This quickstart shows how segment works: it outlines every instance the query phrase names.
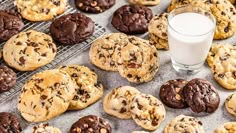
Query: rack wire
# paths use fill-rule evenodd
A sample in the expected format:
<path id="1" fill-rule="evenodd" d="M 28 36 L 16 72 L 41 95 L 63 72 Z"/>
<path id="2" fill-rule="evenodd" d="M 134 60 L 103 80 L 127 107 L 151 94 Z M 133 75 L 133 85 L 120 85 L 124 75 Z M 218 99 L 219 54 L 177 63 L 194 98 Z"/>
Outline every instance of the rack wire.
<path id="1" fill-rule="evenodd" d="M 6 92 L 0 94 L 0 104 L 1 104 L 14 96 L 15 96 L 20 92 L 21 88 L 28 79 L 35 74 L 41 71 L 42 71 L 55 68 L 60 64 L 66 61 L 72 57 L 81 53 L 86 49 L 90 47 L 90 44 L 106 32 L 105 28 L 96 23 L 95 24 L 95 29 L 94 33 L 90 38 L 83 42 L 75 45 L 63 45 L 57 44 L 57 54 L 54 60 L 50 63 L 34 71 L 26 72 L 22 72 L 15 70 L 15 71 L 17 75 L 17 82 L 15 86 L 13 88 Z M 28 31 L 26 30 L 32 29 L 49 34 L 49 27 L 51 23 L 51 21 L 39 22 L 32 22 L 25 20 L 24 21 L 25 26 L 23 31 Z M 3 10 L 15 10 L 16 7 L 14 5 L 14 0 L 0 0 L 0 9 Z M 77 10 L 72 7 L 68 4 L 64 13 L 58 16 L 59 17 L 66 14 L 78 12 Z M 2 59 L 0 62 L 1 65 L 6 65 L 4 61 Z M 5 43 L 1 43 L 0 45 L 1 49 Z"/>

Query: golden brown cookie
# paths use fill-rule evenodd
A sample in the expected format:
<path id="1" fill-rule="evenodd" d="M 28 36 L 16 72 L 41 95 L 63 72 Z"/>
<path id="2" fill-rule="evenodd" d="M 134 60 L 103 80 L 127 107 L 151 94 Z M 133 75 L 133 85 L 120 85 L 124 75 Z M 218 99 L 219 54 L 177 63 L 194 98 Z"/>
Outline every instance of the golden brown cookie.
<path id="1" fill-rule="evenodd" d="M 137 4 L 151 6 L 158 5 L 160 2 L 160 0 L 130 0 L 128 1 L 132 4 Z"/>
<path id="2" fill-rule="evenodd" d="M 229 44 L 214 44 L 211 49 L 208 55 L 207 60 L 208 63 L 211 68 L 211 70 L 214 75 L 215 80 L 223 87 L 226 89 L 235 90 L 236 88 L 236 46 Z"/>
<path id="3" fill-rule="evenodd" d="M 53 19 L 56 16 L 63 13 L 65 11 L 66 7 L 67 0 L 16 0 L 15 3 L 17 7 L 18 11 L 22 16 L 24 18 L 31 21 L 45 21 Z"/>
<path id="4" fill-rule="evenodd" d="M 83 109 L 96 102 L 103 96 L 103 85 L 97 81 L 97 74 L 88 68 L 88 67 L 76 65 L 70 65 L 68 66 L 63 66 L 59 68 L 59 69 L 64 71 L 68 73 L 72 79 L 76 84 L 78 89 L 77 88 L 77 92 L 73 98 L 70 102 L 70 104 L 68 110 L 78 110 Z"/>
<path id="5" fill-rule="evenodd" d="M 129 108 L 130 103 L 134 97 L 135 96 L 140 93 L 136 88 L 129 86 L 121 86 L 123 87 L 119 87 L 112 90 L 109 94 L 105 96 L 103 103 L 103 107 L 105 112 L 109 114 L 119 118 L 122 119 L 129 119 L 131 118 L 130 107 Z"/>
<path id="6" fill-rule="evenodd" d="M 214 133 L 235 133 L 236 131 L 236 122 L 229 122 L 225 123 L 219 127 L 215 129 Z"/>
<path id="7" fill-rule="evenodd" d="M 161 13 L 161 14 L 154 16 L 150 22 L 148 27 L 149 37 L 150 44 L 155 46 L 158 49 L 162 49 L 167 50 L 169 49 L 168 42 L 167 31 L 168 23 L 167 21 L 168 13 Z"/>
<path id="8" fill-rule="evenodd" d="M 66 72 L 56 69 L 52 70 L 47 70 L 36 74 L 30 78 L 28 82 L 22 87 L 21 93 L 19 97 L 18 104 L 18 109 L 21 114 L 23 118 L 30 122 L 37 122 L 46 121 L 51 119 L 63 113 L 68 109 L 70 102 L 73 98 L 76 92 L 77 87 L 74 83 L 70 77 Z"/>
<path id="9" fill-rule="evenodd" d="M 151 81 L 153 79 L 159 68 L 159 56 L 157 51 L 155 47 L 149 44 L 149 41 L 133 36 L 129 36 L 128 39 L 128 43 L 122 47 L 115 51 L 117 52 L 115 55 L 118 70 L 121 76 L 125 78 L 130 82 L 138 83 L 147 82 Z"/>
<path id="10" fill-rule="evenodd" d="M 117 71 L 117 66 L 116 66 L 114 54 L 116 49 L 119 47 L 123 46 L 127 40 L 128 36 L 122 33 L 109 33 L 111 34 L 107 34 L 96 40 L 91 46 L 89 54 L 91 63 L 100 68 L 104 70 L 111 71 Z"/>
<path id="11" fill-rule="evenodd" d="M 48 35 L 44 33 L 33 30 L 29 30 L 29 31 L 22 32 L 14 36 L 8 40 L 5 44 L 3 48 L 3 57 L 6 63 L 10 66 L 20 71 L 30 71 L 35 70 L 49 63 L 55 58 L 57 50 L 56 46 L 53 42 L 52 38 Z"/>

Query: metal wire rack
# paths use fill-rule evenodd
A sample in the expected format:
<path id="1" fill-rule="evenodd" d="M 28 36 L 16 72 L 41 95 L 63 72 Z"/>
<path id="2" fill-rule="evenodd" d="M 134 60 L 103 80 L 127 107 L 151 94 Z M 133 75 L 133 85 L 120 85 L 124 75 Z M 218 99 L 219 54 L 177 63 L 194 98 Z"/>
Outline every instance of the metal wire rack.
<path id="1" fill-rule="evenodd" d="M 95 24 L 95 29 L 94 33 L 90 38 L 83 42 L 75 45 L 57 45 L 57 54 L 54 60 L 49 64 L 38 69 L 34 71 L 28 72 L 23 72 L 15 71 L 17 74 L 17 82 L 15 86 L 16 87 L 14 87 L 8 91 L 0 94 L 0 104 L 6 101 L 19 93 L 20 90 L 24 83 L 32 76 L 36 73 L 46 70 L 51 69 L 58 67 L 58 65 L 72 57 L 79 54 L 85 50 L 85 49 L 89 48 L 91 43 L 97 39 L 99 37 L 105 33 L 105 28 L 96 23 Z M 49 34 L 49 27 L 51 23 L 50 21 L 42 22 L 37 22 L 37 23 L 24 20 L 25 27 L 23 31 L 26 31 L 30 29 L 33 29 Z M 14 4 L 14 0 L 0 0 L 0 10 L 6 10 L 13 9 L 15 8 Z M 77 10 L 72 7 L 68 4 L 64 13 L 59 16 L 57 17 L 59 17 L 66 14 L 73 13 L 77 12 Z M 5 65 L 5 63 L 2 59 L 0 62 L 1 65 Z M 3 47 L 4 43 L 0 43 L 0 47 Z"/>

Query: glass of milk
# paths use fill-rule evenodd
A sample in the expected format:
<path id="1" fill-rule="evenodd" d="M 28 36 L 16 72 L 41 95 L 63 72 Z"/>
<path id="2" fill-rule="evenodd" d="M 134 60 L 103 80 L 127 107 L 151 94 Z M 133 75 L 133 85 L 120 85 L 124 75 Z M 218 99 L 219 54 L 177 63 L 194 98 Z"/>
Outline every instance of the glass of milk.
<path id="1" fill-rule="evenodd" d="M 185 6 L 176 9 L 171 12 L 168 17 L 168 41 L 170 49 L 171 58 L 173 67 L 177 72 L 181 72 L 193 74 L 199 72 L 204 63 L 212 43 L 216 25 L 216 21 L 214 17 L 210 11 L 203 10 L 201 7 Z"/>

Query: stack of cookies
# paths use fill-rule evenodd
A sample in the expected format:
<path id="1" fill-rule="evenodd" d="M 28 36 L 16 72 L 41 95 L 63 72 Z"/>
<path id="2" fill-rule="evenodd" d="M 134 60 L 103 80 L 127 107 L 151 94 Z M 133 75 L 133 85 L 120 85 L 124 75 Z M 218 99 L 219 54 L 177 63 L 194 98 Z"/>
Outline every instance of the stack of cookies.
<path id="1" fill-rule="evenodd" d="M 208 55 L 207 60 L 208 64 L 210 67 L 215 79 L 220 85 L 226 89 L 232 90 L 236 90 L 236 46 L 228 44 L 214 44 L 211 49 Z"/>
<path id="2" fill-rule="evenodd" d="M 159 95 L 162 102 L 169 107 L 179 109 L 181 109 L 189 107 L 191 108 L 193 112 L 200 113 L 202 112 L 211 113 L 215 112 L 218 108 L 220 102 L 220 98 L 218 93 L 217 91 L 211 83 L 203 79 L 196 78 L 188 82 L 188 81 L 181 79 L 172 80 L 168 81 L 161 86 Z"/>
<path id="3" fill-rule="evenodd" d="M 103 101 L 103 107 L 105 112 L 113 116 L 117 117 L 121 119 L 128 119 L 132 118 L 137 124 L 147 130 L 155 130 L 158 128 L 162 121 L 164 121 L 166 113 L 165 109 L 163 105 L 158 99 L 153 96 L 149 94 L 144 94 L 139 92 L 136 88 L 128 86 L 123 86 L 114 89 L 107 95 L 105 97 Z"/>
<path id="4" fill-rule="evenodd" d="M 35 122 L 46 121 L 55 117 L 63 113 L 67 110 L 76 110 L 83 109 L 92 104 L 101 98 L 103 94 L 103 87 L 97 80 L 97 75 L 92 71 L 89 68 L 77 65 L 72 65 L 68 66 L 63 66 L 58 69 L 48 70 L 38 73 L 31 77 L 31 78 L 23 87 L 20 94 L 18 104 L 18 109 L 21 114 L 27 121 L 31 122 Z"/>
<path id="5" fill-rule="evenodd" d="M 159 57 L 155 47 L 149 44 L 149 41 L 133 36 L 128 36 L 122 33 L 111 33 L 113 34 L 108 34 L 95 41 L 91 46 L 89 56 L 90 54 L 90 59 L 91 63 L 104 70 L 111 71 L 119 71 L 120 75 L 125 78 L 130 82 L 137 83 L 148 82 L 153 79 L 159 68 Z"/>

